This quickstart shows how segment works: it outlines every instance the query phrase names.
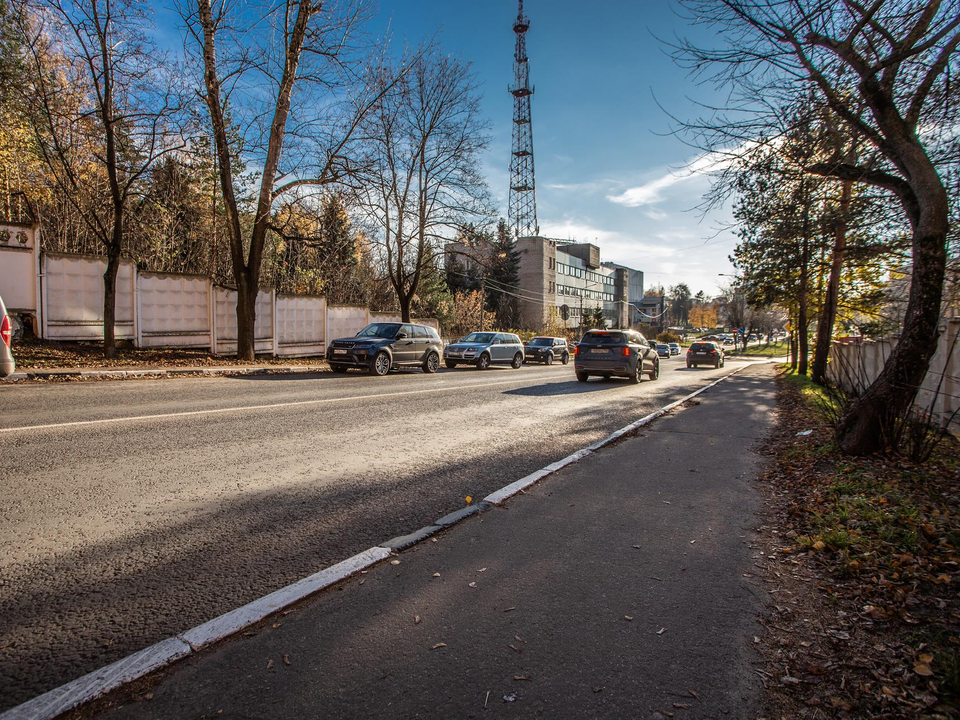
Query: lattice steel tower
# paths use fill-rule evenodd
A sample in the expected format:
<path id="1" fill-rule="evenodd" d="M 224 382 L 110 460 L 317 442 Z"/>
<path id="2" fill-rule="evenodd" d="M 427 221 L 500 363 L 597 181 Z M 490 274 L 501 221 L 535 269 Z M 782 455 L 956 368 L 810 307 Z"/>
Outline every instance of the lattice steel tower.
<path id="1" fill-rule="evenodd" d="M 531 112 L 531 100 L 534 90 L 529 81 L 529 66 L 525 43 L 525 35 L 530 26 L 529 19 L 524 15 L 523 0 L 519 0 L 519 12 L 513 27 L 516 37 L 515 62 L 515 84 L 508 89 L 514 98 L 512 153 L 510 167 L 509 224 L 517 237 L 534 236 L 539 234 L 536 209 L 535 182 Z"/>

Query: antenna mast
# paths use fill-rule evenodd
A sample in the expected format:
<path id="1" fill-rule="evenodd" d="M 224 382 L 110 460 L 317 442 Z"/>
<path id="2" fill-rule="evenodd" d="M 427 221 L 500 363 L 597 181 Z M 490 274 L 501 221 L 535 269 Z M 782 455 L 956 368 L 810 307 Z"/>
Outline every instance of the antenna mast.
<path id="1" fill-rule="evenodd" d="M 510 169 L 509 224 L 516 237 L 539 236 L 536 208 L 535 182 L 531 114 L 531 97 L 535 91 L 529 82 L 529 67 L 525 43 L 525 35 L 530 26 L 529 19 L 524 15 L 523 0 L 519 0 L 519 10 L 513 29 L 516 35 L 515 64 L 515 84 L 508 88 L 514 99 L 512 149 Z"/>

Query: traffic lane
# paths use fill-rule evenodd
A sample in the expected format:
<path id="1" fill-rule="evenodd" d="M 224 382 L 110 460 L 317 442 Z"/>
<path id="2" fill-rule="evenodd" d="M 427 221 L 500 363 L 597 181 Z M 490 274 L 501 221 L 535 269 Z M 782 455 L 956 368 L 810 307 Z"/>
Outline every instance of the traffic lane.
<path id="1" fill-rule="evenodd" d="M 99 426 L 18 437 L 18 464 L 25 470 L 3 502 L 4 581 L 0 591 L 0 706 L 8 707 L 244 603 L 390 537 L 408 532 L 463 504 L 466 494 L 478 498 L 595 440 L 709 380 L 715 373 L 664 372 L 662 381 L 635 386 L 616 380 L 579 383 L 563 379 L 562 367 L 551 371 L 568 392 L 539 394 L 521 387 L 407 398 L 408 403 L 367 401 L 360 407 L 330 407 L 331 412 L 309 413 L 298 407 L 279 413 L 248 413 L 239 420 L 221 416 Z M 358 410 L 373 420 L 357 421 Z M 61 433 L 69 442 L 54 442 Z"/>
<path id="2" fill-rule="evenodd" d="M 292 375 L 236 376 L 206 378 L 163 378 L 122 381 L 70 383 L 40 385 L 24 384 L 0 386 L 0 430 L 21 427 L 80 421 L 193 411 L 230 409 L 243 405 L 266 405 L 306 399 L 323 399 L 343 396 L 347 390 L 370 395 L 400 389 L 446 388 L 450 385 L 485 384 L 493 378 L 503 380 L 511 374 L 521 383 L 537 378 L 548 368 L 542 367 L 526 367 L 519 371 L 498 366 L 486 372 L 444 369 L 425 379 L 420 369 L 406 369 L 391 373 L 387 378 L 374 378 L 358 372 L 339 375 L 328 372 Z"/>

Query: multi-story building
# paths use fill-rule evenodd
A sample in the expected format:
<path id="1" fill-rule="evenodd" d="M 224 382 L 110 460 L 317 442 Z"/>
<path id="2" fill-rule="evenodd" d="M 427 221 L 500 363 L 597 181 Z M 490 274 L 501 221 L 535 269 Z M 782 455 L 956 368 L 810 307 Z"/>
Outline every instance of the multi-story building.
<path id="1" fill-rule="evenodd" d="M 568 328 L 581 328 L 581 318 L 594 313 L 596 308 L 602 308 L 608 327 L 629 327 L 642 321 L 640 305 L 643 295 L 643 272 L 622 265 L 600 261 L 600 248 L 593 244 L 568 242 L 541 237 L 520 237 L 516 244 L 520 256 L 519 287 L 515 288 L 523 326 L 538 331 L 554 317 L 563 321 Z M 458 242 L 446 245 L 447 258 L 453 258 L 469 271 L 476 266 L 483 267 L 492 249 L 484 246 L 468 245 Z"/>

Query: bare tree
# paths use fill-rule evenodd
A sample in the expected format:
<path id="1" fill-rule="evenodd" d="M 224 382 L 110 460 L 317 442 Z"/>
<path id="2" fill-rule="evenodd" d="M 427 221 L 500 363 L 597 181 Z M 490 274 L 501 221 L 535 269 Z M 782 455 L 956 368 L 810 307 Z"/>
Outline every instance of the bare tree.
<path id="1" fill-rule="evenodd" d="M 469 222 L 490 215 L 487 187 L 479 169 L 479 155 L 487 145 L 486 126 L 480 117 L 479 100 L 469 66 L 432 48 L 416 56 L 409 72 L 369 118 L 365 133 L 373 142 L 371 162 L 362 177 L 357 199 L 377 233 L 389 278 L 396 293 L 403 320 L 409 322 L 412 302 L 437 246 L 444 240 L 444 233 L 465 228 Z"/>
<path id="2" fill-rule="evenodd" d="M 58 190 L 75 209 L 83 222 L 106 250 L 107 266 L 104 275 L 104 353 L 111 358 L 116 352 L 115 325 L 116 281 L 125 244 L 125 221 L 130 202 L 145 174 L 159 157 L 183 146 L 182 107 L 174 79 L 176 75 L 150 38 L 152 29 L 149 6 L 137 0 L 39 0 L 33 11 L 18 14 L 30 71 L 22 87 L 33 118 L 37 145 Z"/>
<path id="3" fill-rule="evenodd" d="M 347 157 L 361 120 L 397 80 L 376 72 L 379 87 L 362 81 L 370 56 L 360 44 L 360 28 L 373 10 L 368 0 L 301 0 L 258 4 L 252 7 L 237 0 L 214 4 L 209 0 L 183 0 L 179 9 L 188 29 L 188 52 L 195 55 L 203 72 L 201 92 L 210 117 L 225 211 L 233 274 L 237 287 L 238 359 L 254 359 L 255 305 L 259 287 L 265 243 L 271 227 L 275 204 L 282 198 L 287 203 L 306 197 L 311 190 L 337 182 L 350 175 L 351 167 Z M 259 170 L 257 187 L 244 187 L 235 163 L 237 156 Z M 248 193 L 250 212 L 245 212 Z"/>
<path id="4" fill-rule="evenodd" d="M 906 415 L 936 350 L 945 266 L 949 203 L 944 179 L 947 165 L 956 162 L 957 103 L 949 79 L 958 69 L 957 49 L 960 44 L 960 1 L 948 0 L 681 0 L 695 22 L 708 26 L 726 41 L 715 50 L 684 42 L 677 47 L 677 59 L 733 88 L 732 108 L 688 125 L 701 145 L 715 150 L 746 142 L 764 142 L 781 128 L 783 109 L 811 90 L 853 137 L 875 151 L 863 154 L 880 162 L 859 162 L 843 153 L 808 166 L 806 171 L 835 179 L 878 186 L 896 195 L 912 228 L 912 283 L 902 337 L 876 381 L 847 408 L 837 427 L 840 448 L 855 455 L 885 449 L 896 419 Z"/>

